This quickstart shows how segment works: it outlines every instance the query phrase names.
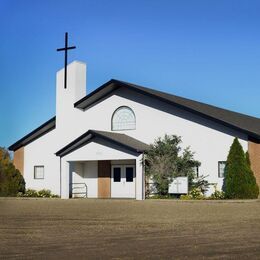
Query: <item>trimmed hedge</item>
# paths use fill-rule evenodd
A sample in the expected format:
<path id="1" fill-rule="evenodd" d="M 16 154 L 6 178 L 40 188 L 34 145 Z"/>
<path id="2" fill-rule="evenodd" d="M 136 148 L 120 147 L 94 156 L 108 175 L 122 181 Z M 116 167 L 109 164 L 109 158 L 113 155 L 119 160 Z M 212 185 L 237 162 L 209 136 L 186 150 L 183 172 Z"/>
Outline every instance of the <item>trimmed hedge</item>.
<path id="1" fill-rule="evenodd" d="M 18 196 L 21 197 L 29 197 L 46 198 L 59 198 L 59 196 L 51 193 L 51 191 L 47 189 L 44 189 L 37 191 L 33 189 L 28 189 L 24 192 L 26 193 L 18 193 Z"/>

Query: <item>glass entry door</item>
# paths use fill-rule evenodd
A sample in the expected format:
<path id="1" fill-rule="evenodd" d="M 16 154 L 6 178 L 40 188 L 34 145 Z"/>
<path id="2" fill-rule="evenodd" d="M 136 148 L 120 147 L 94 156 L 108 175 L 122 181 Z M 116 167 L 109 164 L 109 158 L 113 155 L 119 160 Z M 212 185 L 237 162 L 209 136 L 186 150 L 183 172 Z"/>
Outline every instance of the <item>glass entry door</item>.
<path id="1" fill-rule="evenodd" d="M 114 198 L 135 198 L 135 166 L 133 165 L 112 165 L 111 174 L 111 197 Z"/>

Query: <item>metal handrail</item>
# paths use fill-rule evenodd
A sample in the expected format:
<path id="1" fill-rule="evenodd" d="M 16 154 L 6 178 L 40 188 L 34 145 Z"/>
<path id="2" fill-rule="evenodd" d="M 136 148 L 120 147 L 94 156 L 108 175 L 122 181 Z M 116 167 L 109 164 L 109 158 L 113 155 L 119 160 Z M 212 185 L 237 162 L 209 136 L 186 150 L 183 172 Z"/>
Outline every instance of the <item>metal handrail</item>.
<path id="1" fill-rule="evenodd" d="M 72 197 L 74 196 L 72 195 L 84 195 L 83 197 L 87 198 L 87 187 L 86 183 L 71 183 L 71 187 Z M 84 186 L 85 190 L 84 192 L 74 192 L 74 190 L 78 189 L 83 188 Z M 83 187 L 74 187 L 74 185 L 83 185 Z"/>

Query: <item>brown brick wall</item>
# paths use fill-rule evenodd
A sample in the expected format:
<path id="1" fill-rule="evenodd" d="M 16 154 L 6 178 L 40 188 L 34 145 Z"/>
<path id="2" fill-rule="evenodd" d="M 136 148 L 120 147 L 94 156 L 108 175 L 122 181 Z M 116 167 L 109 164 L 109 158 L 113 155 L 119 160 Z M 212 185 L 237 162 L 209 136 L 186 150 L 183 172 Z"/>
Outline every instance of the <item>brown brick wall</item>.
<path id="1" fill-rule="evenodd" d="M 256 180 L 260 188 L 260 143 L 257 143 L 250 141 L 248 143 L 248 150 L 250 158 L 251 163 L 251 167 L 253 171 L 256 178 Z"/>
<path id="2" fill-rule="evenodd" d="M 98 198 L 110 198 L 111 196 L 111 162 L 109 161 L 98 161 Z"/>
<path id="3" fill-rule="evenodd" d="M 14 157 L 13 162 L 16 168 L 20 171 L 23 176 L 24 172 L 24 147 L 22 147 L 20 148 L 14 152 Z"/>

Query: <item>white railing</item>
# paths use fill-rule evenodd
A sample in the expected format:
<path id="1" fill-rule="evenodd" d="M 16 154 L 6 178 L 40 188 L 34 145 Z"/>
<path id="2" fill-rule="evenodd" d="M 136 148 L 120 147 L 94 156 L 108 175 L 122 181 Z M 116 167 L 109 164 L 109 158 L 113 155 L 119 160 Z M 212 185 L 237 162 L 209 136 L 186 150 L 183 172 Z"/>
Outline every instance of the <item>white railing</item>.
<path id="1" fill-rule="evenodd" d="M 87 198 L 87 185 L 84 183 L 73 183 L 72 182 L 71 187 L 72 198 Z"/>

